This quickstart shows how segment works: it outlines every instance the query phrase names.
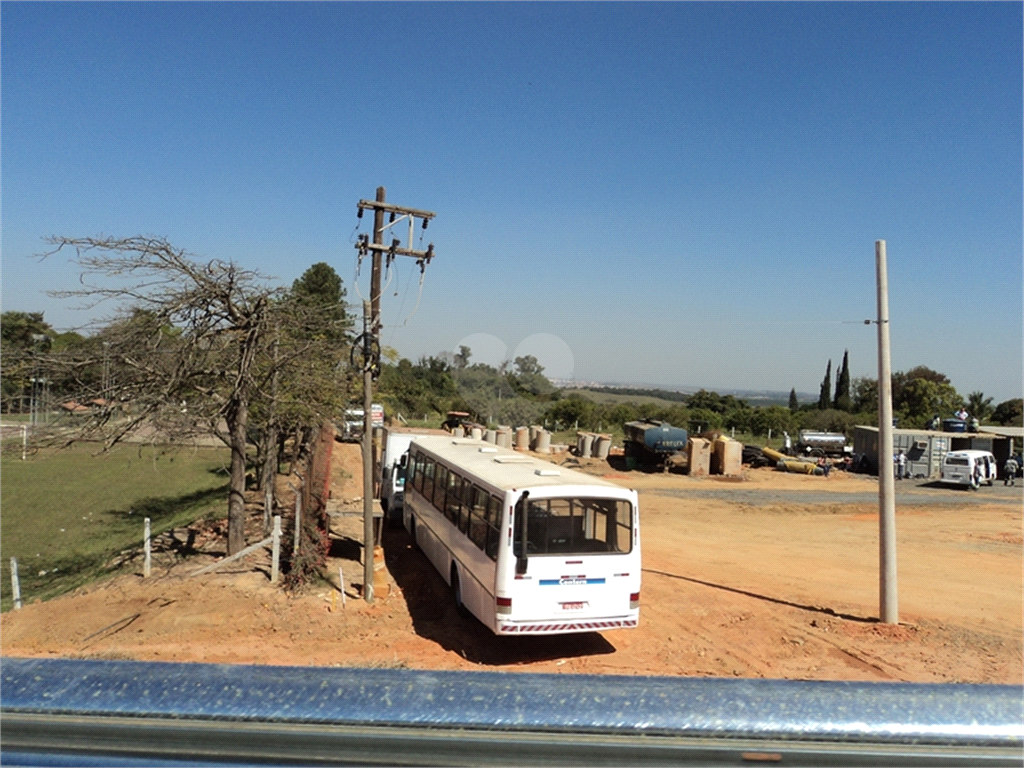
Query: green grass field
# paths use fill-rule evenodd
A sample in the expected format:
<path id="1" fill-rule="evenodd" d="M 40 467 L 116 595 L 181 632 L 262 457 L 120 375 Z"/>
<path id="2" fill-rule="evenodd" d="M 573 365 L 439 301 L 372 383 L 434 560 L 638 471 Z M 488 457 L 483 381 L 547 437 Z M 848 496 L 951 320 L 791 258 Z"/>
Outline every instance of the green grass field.
<path id="1" fill-rule="evenodd" d="M 17 557 L 22 600 L 48 599 L 115 572 L 109 562 L 117 553 L 130 547 L 142 547 L 144 518 L 151 518 L 152 536 L 203 517 L 226 516 L 228 452 L 226 448 L 178 449 L 133 445 L 118 446 L 106 455 L 96 455 L 96 445 L 79 445 L 63 451 L 34 455 L 22 462 L 19 451 L 5 451 L 0 461 L 0 545 L 3 557 L 0 573 L 0 610 L 9 610 L 12 606 L 10 558 Z"/>

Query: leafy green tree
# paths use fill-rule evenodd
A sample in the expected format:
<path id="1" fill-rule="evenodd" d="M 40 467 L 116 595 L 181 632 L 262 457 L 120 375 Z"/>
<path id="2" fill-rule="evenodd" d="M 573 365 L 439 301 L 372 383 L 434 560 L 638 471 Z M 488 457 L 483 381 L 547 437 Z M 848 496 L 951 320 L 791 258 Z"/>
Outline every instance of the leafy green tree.
<path id="1" fill-rule="evenodd" d="M 864 423 L 858 415 L 832 409 L 822 410 L 812 409 L 799 413 L 794 429 L 807 429 L 840 433 L 845 434 L 848 438 L 852 437 L 854 426 Z"/>
<path id="2" fill-rule="evenodd" d="M 464 370 L 469 365 L 469 361 L 472 355 L 471 350 L 467 345 L 460 345 L 459 350 L 453 357 L 453 367 L 458 370 Z"/>
<path id="3" fill-rule="evenodd" d="M 691 409 L 702 409 L 718 413 L 724 410 L 722 406 L 721 398 L 717 393 L 701 389 L 691 395 L 687 396 L 685 401 L 687 406 Z"/>
<path id="4" fill-rule="evenodd" d="M 923 427 L 934 414 L 950 414 L 962 404 L 962 399 L 951 385 L 924 378 L 914 378 L 901 387 L 899 404 L 894 401 L 893 408 L 901 417 L 901 423 L 905 426 Z"/>
<path id="5" fill-rule="evenodd" d="M 616 403 L 614 404 L 608 404 L 603 411 L 602 423 L 610 425 L 621 425 L 631 421 L 637 420 L 639 416 L 636 406 L 629 403 Z M 593 423 L 589 423 L 585 428 L 592 429 L 597 425 Z M 685 420 L 681 424 L 685 424 Z"/>
<path id="6" fill-rule="evenodd" d="M 515 358 L 513 362 L 516 372 L 507 374 L 507 378 L 518 394 L 529 399 L 551 400 L 556 392 L 556 388 L 543 374 L 544 369 L 534 355 L 527 355 Z"/>
<path id="7" fill-rule="evenodd" d="M 578 425 L 581 429 L 595 429 L 594 415 L 597 410 L 596 404 L 576 393 L 574 393 L 549 406 L 545 413 L 545 419 L 552 421 L 556 421 L 560 424 L 568 426 Z M 613 423 L 613 419 L 609 418 L 609 423 Z"/>
<path id="8" fill-rule="evenodd" d="M 33 350 L 41 352 L 49 351 L 52 339 L 57 335 L 53 328 L 44 320 L 44 313 L 38 312 L 4 311 L 0 317 L 0 339 L 12 348 L 28 351 Z"/>
<path id="9" fill-rule="evenodd" d="M 701 408 L 691 408 L 689 412 L 688 425 L 674 425 L 677 426 L 684 426 L 693 434 L 717 430 L 723 428 L 723 420 L 722 415 L 709 409 Z"/>
<path id="10" fill-rule="evenodd" d="M 852 394 L 853 408 L 856 412 L 865 413 L 874 411 L 877 412 L 878 404 L 878 386 L 877 379 L 866 377 L 859 377 L 852 383 Z"/>
<path id="11" fill-rule="evenodd" d="M 466 410 L 477 415 L 478 420 L 490 423 L 498 418 L 500 404 L 515 398 L 517 394 L 512 384 L 499 370 L 487 364 L 479 363 L 460 369 L 457 359 L 450 374 L 457 387 L 458 393 L 467 406 Z M 468 360 L 468 348 L 467 356 L 462 359 Z"/>
<path id="12" fill-rule="evenodd" d="M 992 421 L 1004 426 L 1024 426 L 1024 399 L 1020 398 L 1000 402 L 993 411 L 992 416 Z"/>
<path id="13" fill-rule="evenodd" d="M 796 413 L 799 409 L 799 403 L 797 395 L 795 388 L 792 388 L 789 397 L 788 407 L 791 412 Z"/>
<path id="14" fill-rule="evenodd" d="M 986 422 L 992 414 L 994 409 L 992 397 L 985 397 L 981 391 L 976 391 L 969 394 L 967 398 L 967 409 L 971 415 L 979 420 L 979 422 Z"/>
<path id="15" fill-rule="evenodd" d="M 457 373 L 442 356 L 423 356 L 414 365 L 408 359 L 401 359 L 397 365 L 383 365 L 379 383 L 380 396 L 394 411 L 409 415 L 435 413 L 443 415 L 450 410 L 469 410 L 479 415 L 463 398 L 454 377 Z"/>
<path id="16" fill-rule="evenodd" d="M 784 431 L 793 431 L 795 423 L 793 414 L 787 407 L 777 406 L 766 406 L 752 409 L 749 422 L 749 431 L 756 435 L 767 435 L 769 431 L 776 435 L 780 434 Z"/>
<path id="17" fill-rule="evenodd" d="M 251 415 L 257 446 L 257 488 L 272 489 L 280 453 L 289 435 L 293 436 L 293 460 L 304 453 L 319 426 L 342 412 L 361 384 L 361 373 L 347 365 L 351 348 L 351 319 L 346 312 L 344 302 L 346 292 L 342 281 L 331 265 L 321 262 L 309 267 L 292 285 L 291 290 L 275 299 L 269 308 L 266 341 L 257 360 L 254 377 L 258 387 L 253 398 Z"/>
<path id="18" fill-rule="evenodd" d="M 892 398 L 894 411 L 902 410 L 907 397 L 905 390 L 914 380 L 923 380 L 939 385 L 950 385 L 951 383 L 948 377 L 925 366 L 917 366 L 905 372 L 896 372 L 892 374 Z M 953 410 L 959 407 L 963 402 L 958 402 Z"/>
<path id="19" fill-rule="evenodd" d="M 347 339 L 352 326 L 352 320 L 346 312 L 344 301 L 347 293 L 342 280 L 333 267 L 323 261 L 310 266 L 293 284 L 288 299 L 305 312 L 291 312 L 301 327 L 296 327 L 295 332 L 308 338 L 324 337 L 337 341 Z"/>
<path id="20" fill-rule="evenodd" d="M 829 359 L 825 375 L 820 387 L 818 406 L 819 410 L 825 410 L 829 409 L 831 402 L 830 396 L 831 386 L 831 361 Z"/>

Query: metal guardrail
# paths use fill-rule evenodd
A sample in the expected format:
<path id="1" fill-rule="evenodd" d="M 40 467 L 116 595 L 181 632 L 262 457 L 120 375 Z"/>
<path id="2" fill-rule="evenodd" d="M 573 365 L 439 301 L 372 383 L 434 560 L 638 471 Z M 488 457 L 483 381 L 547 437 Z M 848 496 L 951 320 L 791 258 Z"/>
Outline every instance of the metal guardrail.
<path id="1" fill-rule="evenodd" d="M 483 765 L 647 765 L 779 763 L 789 765 L 1021 765 L 1024 746 L 1024 690 L 1014 686 L 752 680 L 255 666 L 3 658 L 0 664 L 0 761 L 5 765 L 161 765 L 292 764 Z"/>

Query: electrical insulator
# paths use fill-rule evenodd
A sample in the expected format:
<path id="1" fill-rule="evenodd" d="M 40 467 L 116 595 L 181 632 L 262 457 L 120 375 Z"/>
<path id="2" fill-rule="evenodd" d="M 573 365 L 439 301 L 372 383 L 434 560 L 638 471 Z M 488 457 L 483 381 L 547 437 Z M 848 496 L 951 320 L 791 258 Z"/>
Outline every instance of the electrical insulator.
<path id="1" fill-rule="evenodd" d="M 429 219 L 424 218 L 423 221 L 422 229 L 426 231 L 429 221 Z"/>
<path id="2" fill-rule="evenodd" d="M 357 218 L 361 219 L 363 216 L 363 211 L 362 207 L 358 207 L 357 210 Z"/>

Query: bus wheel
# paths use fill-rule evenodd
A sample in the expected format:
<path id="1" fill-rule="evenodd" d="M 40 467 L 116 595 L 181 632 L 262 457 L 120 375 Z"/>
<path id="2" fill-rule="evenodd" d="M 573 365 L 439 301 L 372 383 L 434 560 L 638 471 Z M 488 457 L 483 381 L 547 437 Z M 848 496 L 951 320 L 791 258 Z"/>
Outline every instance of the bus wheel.
<path id="1" fill-rule="evenodd" d="M 451 584 L 454 596 L 455 603 L 458 614 L 463 617 L 467 617 L 469 613 L 464 604 L 460 582 L 456 566 L 453 563 L 451 571 Z"/>

